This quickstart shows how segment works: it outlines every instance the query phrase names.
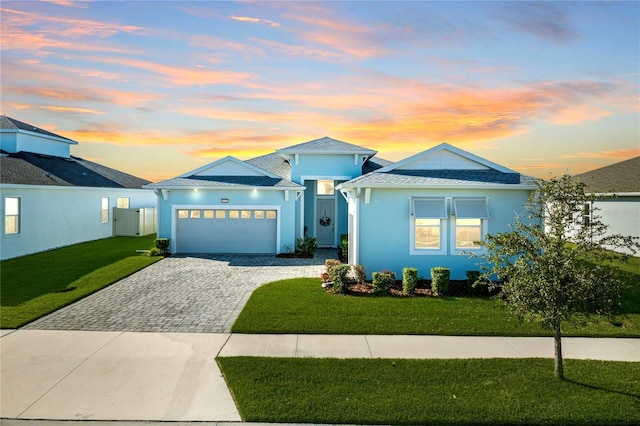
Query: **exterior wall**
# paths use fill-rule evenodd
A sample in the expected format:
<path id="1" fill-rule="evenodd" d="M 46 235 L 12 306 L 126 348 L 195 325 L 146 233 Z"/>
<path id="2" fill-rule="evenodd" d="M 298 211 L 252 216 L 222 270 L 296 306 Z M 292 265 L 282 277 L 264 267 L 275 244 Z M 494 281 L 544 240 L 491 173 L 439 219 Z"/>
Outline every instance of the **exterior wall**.
<path id="1" fill-rule="evenodd" d="M 295 191 L 289 191 L 289 200 L 285 200 L 284 192 L 277 190 L 214 190 L 200 189 L 196 192 L 192 189 L 170 189 L 167 194 L 167 200 L 163 200 L 161 191 L 158 191 L 158 237 L 171 239 L 170 251 L 175 252 L 174 240 L 175 224 L 174 211 L 176 207 L 187 208 L 198 206 L 202 208 L 209 207 L 213 209 L 219 208 L 231 209 L 235 206 L 259 206 L 263 208 L 270 207 L 279 208 L 280 234 L 280 247 L 278 252 L 284 252 L 287 246 L 295 249 L 295 235 L 296 196 Z M 222 203 L 221 199 L 228 199 L 228 203 Z"/>
<path id="2" fill-rule="evenodd" d="M 1 185 L 0 217 L 4 218 L 4 197 L 20 197 L 20 233 L 15 235 L 5 235 L 4 223 L 2 227 L 1 247 L 0 254 L 3 260 L 87 241 L 110 237 L 113 235 L 113 209 L 116 205 L 118 197 L 129 197 L 131 208 L 146 207 L 156 207 L 156 197 L 152 190 L 42 186 L 14 185 Z M 109 216 L 107 223 L 102 223 L 102 197 L 109 197 Z"/>
<path id="3" fill-rule="evenodd" d="M 446 253 L 442 254 L 429 254 L 411 255 L 411 242 L 412 224 L 410 214 L 410 197 L 488 197 L 489 217 L 486 229 L 487 234 L 509 231 L 508 224 L 513 223 L 517 212 L 523 212 L 522 206 L 527 200 L 530 191 L 520 190 L 458 190 L 444 189 L 440 190 L 380 189 L 373 188 L 371 192 L 369 205 L 364 203 L 364 192 L 358 200 L 358 224 L 359 242 L 358 263 L 364 265 L 368 278 L 375 271 L 390 269 L 400 278 L 403 267 L 416 267 L 420 276 L 430 278 L 430 268 L 439 266 L 451 268 L 451 279 L 464 279 L 466 270 L 479 270 L 477 263 L 480 259 L 470 259 L 467 255 L 459 254 L 452 245 L 452 216 L 447 221 Z"/>
<path id="4" fill-rule="evenodd" d="M 358 164 L 354 164 L 354 154 L 334 155 L 299 154 L 298 159 L 297 165 L 293 155 L 291 158 L 291 181 L 302 184 L 302 178 L 313 179 L 326 176 L 328 180 L 334 177 L 342 177 L 343 180 L 349 180 L 362 174 L 362 163 L 363 159 L 362 154 L 358 156 Z"/>
<path id="5" fill-rule="evenodd" d="M 594 202 L 594 208 L 598 209 L 595 213 L 604 224 L 608 226 L 608 233 L 613 234 L 619 234 L 627 236 L 640 237 L 640 196 L 621 197 Z"/>
<path id="6" fill-rule="evenodd" d="M 68 158 L 70 155 L 70 146 L 71 142 L 67 143 L 55 138 L 44 135 L 33 135 L 20 132 L 1 132 L 0 137 L 1 145 L 3 150 L 13 153 L 23 151 L 48 155 Z"/>

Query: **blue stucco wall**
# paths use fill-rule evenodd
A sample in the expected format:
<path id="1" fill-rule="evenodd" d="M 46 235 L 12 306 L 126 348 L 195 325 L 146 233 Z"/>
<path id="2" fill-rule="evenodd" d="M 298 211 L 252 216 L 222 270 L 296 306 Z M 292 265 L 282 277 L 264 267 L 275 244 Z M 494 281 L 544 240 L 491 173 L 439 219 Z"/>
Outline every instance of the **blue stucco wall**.
<path id="1" fill-rule="evenodd" d="M 523 213 L 522 205 L 528 200 L 529 191 L 521 190 L 456 190 L 444 189 L 440 190 L 372 189 L 370 203 L 364 205 L 364 196 L 359 199 L 360 218 L 359 263 L 365 266 L 367 277 L 371 277 L 372 272 L 390 268 L 400 278 L 403 267 L 416 267 L 421 277 L 430 278 L 430 268 L 441 266 L 451 268 L 451 279 L 464 279 L 466 270 L 478 270 L 477 259 L 471 259 L 465 255 L 458 254 L 451 246 L 450 238 L 446 239 L 447 255 L 411 255 L 411 238 L 410 197 L 489 197 L 489 218 L 487 224 L 487 233 L 494 233 L 509 231 L 508 224 L 515 222 L 516 212 Z M 450 237 L 451 227 L 449 222 L 447 228 Z"/>
<path id="2" fill-rule="evenodd" d="M 329 178 L 333 176 L 338 176 L 347 177 L 350 179 L 361 175 L 362 171 L 362 160 L 360 155 L 358 165 L 354 165 L 354 155 L 344 154 L 346 155 L 328 155 L 300 154 L 298 164 L 296 164 L 292 156 L 291 162 L 291 180 L 300 184 L 302 176 L 326 176 Z"/>
<path id="3" fill-rule="evenodd" d="M 192 189 L 179 190 L 173 189 L 169 191 L 168 200 L 163 200 L 161 194 L 158 198 L 158 238 L 172 238 L 172 206 L 210 206 L 214 209 L 218 207 L 231 208 L 245 206 L 280 206 L 280 251 L 285 252 L 285 246 L 295 247 L 295 210 L 296 204 L 294 191 L 289 192 L 289 201 L 285 201 L 284 191 L 271 190 L 267 191 L 239 190 L 225 191 L 200 189 L 196 192 Z M 220 203 L 223 198 L 229 199 L 228 203 Z"/>

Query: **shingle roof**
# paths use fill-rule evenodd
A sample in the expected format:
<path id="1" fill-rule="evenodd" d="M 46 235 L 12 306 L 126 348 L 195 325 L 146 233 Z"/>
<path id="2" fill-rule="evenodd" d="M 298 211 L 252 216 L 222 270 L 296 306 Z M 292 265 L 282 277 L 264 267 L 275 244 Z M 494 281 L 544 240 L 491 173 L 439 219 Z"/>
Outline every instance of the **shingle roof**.
<path id="1" fill-rule="evenodd" d="M 20 130 L 27 131 L 58 138 L 66 141 L 70 143 L 77 144 L 77 142 L 65 137 L 56 134 L 27 123 L 11 118 L 5 115 L 0 115 L 0 129 L 9 130 Z"/>
<path id="2" fill-rule="evenodd" d="M 640 192 L 640 156 L 574 176 L 574 178 L 579 180 L 587 185 L 589 191 L 597 193 L 617 193 Z"/>
<path id="3" fill-rule="evenodd" d="M 291 179 L 291 168 L 289 163 L 282 158 L 279 154 L 275 153 L 265 155 L 247 160 L 246 162 L 252 165 L 289 180 Z"/>
<path id="4" fill-rule="evenodd" d="M 375 155 L 377 151 L 331 138 L 327 137 L 322 138 L 306 142 L 278 150 L 279 153 L 311 153 L 326 154 L 339 153 Z"/>
<path id="5" fill-rule="evenodd" d="M 267 187 L 278 188 L 302 188 L 302 186 L 285 179 L 273 178 L 265 176 L 193 176 L 189 177 L 179 177 L 170 179 L 160 182 L 147 185 L 146 188 L 152 189 L 155 188 L 174 188 L 178 187 L 191 188 L 229 188 L 242 189 L 259 187 L 263 188 Z"/>
<path id="6" fill-rule="evenodd" d="M 66 158 L 23 152 L 6 154 L 1 159 L 0 183 L 7 184 L 48 185 L 91 187 L 124 188 L 139 189 L 149 181 L 91 162 L 75 157 Z"/>
<path id="7" fill-rule="evenodd" d="M 496 185 L 533 185 L 534 178 L 514 173 L 505 173 L 494 170 L 394 170 L 390 172 L 372 172 L 347 182 L 342 185 L 348 187 L 369 185 L 374 186 L 423 186 L 450 185 L 459 186 L 495 184 Z"/>

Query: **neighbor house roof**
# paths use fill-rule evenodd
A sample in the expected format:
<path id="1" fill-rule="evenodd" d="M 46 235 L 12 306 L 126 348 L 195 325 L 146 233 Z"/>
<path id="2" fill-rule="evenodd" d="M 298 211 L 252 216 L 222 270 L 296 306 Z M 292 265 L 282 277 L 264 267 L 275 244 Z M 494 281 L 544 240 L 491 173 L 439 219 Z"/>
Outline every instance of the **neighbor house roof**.
<path id="1" fill-rule="evenodd" d="M 277 150 L 276 152 L 282 154 L 314 154 L 334 154 L 338 153 L 345 154 L 359 154 L 372 156 L 376 154 L 377 151 L 356 145 L 337 140 L 329 137 L 325 137 L 313 140 Z"/>
<path id="2" fill-rule="evenodd" d="M 574 176 L 574 178 L 586 184 L 588 191 L 595 193 L 640 193 L 640 156 L 597 169 Z"/>
<path id="3" fill-rule="evenodd" d="M 73 156 L 68 158 L 23 152 L 16 153 L 3 153 L 0 159 L 0 183 L 5 184 L 74 186 L 82 187 L 95 187 L 140 189 L 149 181 Z"/>
<path id="4" fill-rule="evenodd" d="M 9 117 L 5 115 L 0 115 L 0 129 L 3 130 L 21 131 L 30 132 L 57 138 L 71 144 L 77 144 L 77 142 L 65 137 L 56 134 L 38 127 Z"/>

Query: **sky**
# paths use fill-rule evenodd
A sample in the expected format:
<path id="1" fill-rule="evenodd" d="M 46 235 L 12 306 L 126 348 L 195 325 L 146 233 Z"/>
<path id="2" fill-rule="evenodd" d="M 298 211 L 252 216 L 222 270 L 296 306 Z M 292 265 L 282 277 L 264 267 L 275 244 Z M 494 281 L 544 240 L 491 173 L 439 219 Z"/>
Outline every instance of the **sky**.
<path id="1" fill-rule="evenodd" d="M 543 178 L 584 172 L 640 155 L 640 2 L 592 2 L 274 1 L 1 1 L 1 113 L 77 141 L 71 154 L 153 181 L 174 177 L 229 155 L 244 160 L 325 136 L 377 150 L 380 158 L 397 161 L 446 142 L 524 174 Z"/>

